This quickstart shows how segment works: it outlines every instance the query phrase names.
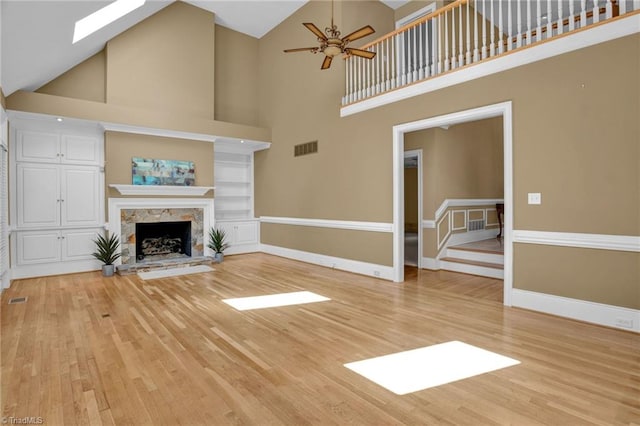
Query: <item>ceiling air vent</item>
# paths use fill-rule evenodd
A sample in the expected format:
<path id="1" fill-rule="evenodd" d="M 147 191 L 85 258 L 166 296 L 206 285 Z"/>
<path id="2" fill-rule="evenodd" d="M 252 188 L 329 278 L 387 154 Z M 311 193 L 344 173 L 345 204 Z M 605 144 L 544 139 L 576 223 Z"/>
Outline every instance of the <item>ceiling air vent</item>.
<path id="1" fill-rule="evenodd" d="M 314 141 L 306 143 L 297 145 L 294 146 L 294 157 L 310 154 L 319 152 L 318 151 L 318 141 Z"/>

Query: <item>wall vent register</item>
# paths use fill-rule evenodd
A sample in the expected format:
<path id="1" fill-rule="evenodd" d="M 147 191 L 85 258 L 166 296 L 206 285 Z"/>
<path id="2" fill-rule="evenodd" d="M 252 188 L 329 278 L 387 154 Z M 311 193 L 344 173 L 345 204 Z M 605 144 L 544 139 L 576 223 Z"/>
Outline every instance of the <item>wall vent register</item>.
<path id="1" fill-rule="evenodd" d="M 318 152 L 318 141 L 313 141 L 307 143 L 296 145 L 294 147 L 294 157 L 316 153 Z"/>

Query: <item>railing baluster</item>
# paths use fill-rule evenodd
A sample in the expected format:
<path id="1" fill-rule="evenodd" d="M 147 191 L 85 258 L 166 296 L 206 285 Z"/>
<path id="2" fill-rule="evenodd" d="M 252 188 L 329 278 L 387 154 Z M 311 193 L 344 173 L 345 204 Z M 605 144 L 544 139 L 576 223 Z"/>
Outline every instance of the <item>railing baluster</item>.
<path id="1" fill-rule="evenodd" d="M 498 24 L 499 32 L 499 40 L 498 53 L 500 54 L 504 53 L 503 31 L 503 10 L 502 1 L 498 0 L 499 2 L 499 20 Z"/>
<path id="2" fill-rule="evenodd" d="M 457 67 L 456 46 L 456 25 L 455 12 L 455 8 L 454 8 L 450 10 L 452 11 L 451 25 L 452 29 L 451 30 L 451 42 L 452 46 L 451 59 L 451 69 L 455 69 Z"/>
<path id="3" fill-rule="evenodd" d="M 507 46 L 507 50 L 509 51 L 513 49 L 513 22 L 512 3 L 510 0 L 508 3 L 507 15 L 508 17 L 508 29 Z"/>
<path id="4" fill-rule="evenodd" d="M 517 1 L 517 31 L 516 48 L 518 48 L 522 46 L 522 17 L 521 6 L 522 2 L 521 1 Z"/>
<path id="5" fill-rule="evenodd" d="M 465 60 L 466 64 L 471 64 L 471 41 L 470 37 L 471 33 L 470 20 L 470 6 L 471 0 L 468 0 L 466 4 L 466 56 Z"/>
<path id="6" fill-rule="evenodd" d="M 411 79 L 411 81 L 416 81 L 418 78 L 418 67 L 422 66 L 422 63 L 418 64 L 418 38 L 419 38 L 416 33 L 418 32 L 418 26 L 416 25 L 413 29 L 413 75 Z"/>
<path id="7" fill-rule="evenodd" d="M 444 49 L 444 53 L 445 57 L 444 62 L 444 71 L 448 71 L 449 69 L 449 61 L 448 32 L 448 11 L 445 11 L 444 18 L 444 44 L 445 42 Z"/>
<path id="8" fill-rule="evenodd" d="M 531 16 L 531 0 L 527 0 L 526 2 L 527 10 L 527 22 L 526 41 L 526 45 L 530 45 L 532 43 Z"/>
<path id="9" fill-rule="evenodd" d="M 546 13 L 547 26 L 546 37 L 547 39 L 553 36 L 553 25 L 552 23 L 553 19 L 552 0 L 547 0 L 547 15 Z"/>
<path id="10" fill-rule="evenodd" d="M 477 9 L 478 5 L 478 1 L 475 1 L 474 6 L 474 40 L 473 61 L 478 63 L 479 59 L 479 54 L 478 33 L 478 15 L 479 13 Z"/>
<path id="11" fill-rule="evenodd" d="M 390 73 L 391 53 L 389 47 L 389 39 L 388 37 L 385 41 L 386 47 L 385 45 L 386 61 L 386 73 L 385 86 L 385 90 L 389 90 L 390 88 Z"/>
<path id="12" fill-rule="evenodd" d="M 431 76 L 435 75 L 440 72 L 437 63 L 437 57 L 439 49 L 440 38 L 439 33 L 440 29 L 439 22 L 437 26 L 435 22 L 432 22 L 431 41 L 432 39 L 431 58 L 432 56 L 431 67 Z M 438 16 L 438 23 L 440 19 L 440 16 Z"/>
<path id="13" fill-rule="evenodd" d="M 594 0 L 592 14 L 592 22 L 595 23 L 599 22 L 600 20 L 599 2 L 598 0 Z"/>
<path id="14" fill-rule="evenodd" d="M 463 32 L 462 5 L 460 5 L 458 9 L 459 23 L 458 28 L 459 26 L 459 37 L 458 62 L 459 66 L 463 66 L 464 64 L 464 58 L 463 53 L 464 49 L 463 44 Z"/>
<path id="15" fill-rule="evenodd" d="M 586 26 L 587 24 L 587 9 L 586 0 L 581 0 L 581 8 L 580 19 L 580 23 L 579 27 L 582 28 Z"/>
<path id="16" fill-rule="evenodd" d="M 575 29 L 574 9 L 574 0 L 569 0 L 569 31 L 571 31 Z"/>
<path id="17" fill-rule="evenodd" d="M 487 37 L 486 30 L 487 25 L 486 20 L 486 8 L 485 8 L 487 0 L 482 0 L 482 55 L 482 59 L 485 59 L 487 56 L 487 42 L 486 35 Z"/>
<path id="18" fill-rule="evenodd" d="M 541 41 L 542 39 L 542 20 L 541 5 L 541 1 L 543 0 L 536 0 L 536 20 L 537 24 L 536 29 L 536 41 Z"/>
<path id="19" fill-rule="evenodd" d="M 495 28 L 494 21 L 495 23 L 494 16 L 494 0 L 490 0 L 490 16 L 489 23 L 491 27 L 490 36 L 491 40 L 490 41 L 490 55 L 491 57 L 495 56 Z"/>
<path id="20" fill-rule="evenodd" d="M 438 37 L 438 59 L 437 74 L 441 73 L 443 69 L 443 56 L 442 47 L 443 41 L 440 39 L 444 38 L 446 41 L 446 37 Z M 438 32 L 442 28 L 441 23 L 442 25 L 442 15 L 438 15 Z"/>
<path id="21" fill-rule="evenodd" d="M 626 13 L 627 12 L 626 7 L 626 1 L 624 0 L 620 1 L 618 1 L 619 10 L 619 14 L 622 15 Z"/>
<path id="22" fill-rule="evenodd" d="M 557 35 L 561 34 L 564 32 L 563 15 L 562 1 L 558 1 L 558 18 L 556 27 Z"/>
<path id="23" fill-rule="evenodd" d="M 423 33 L 427 33 L 422 28 L 427 24 L 423 23 L 418 26 L 419 54 L 419 62 L 418 79 L 423 80 L 425 77 L 424 67 L 425 69 L 424 54 L 426 41 Z"/>

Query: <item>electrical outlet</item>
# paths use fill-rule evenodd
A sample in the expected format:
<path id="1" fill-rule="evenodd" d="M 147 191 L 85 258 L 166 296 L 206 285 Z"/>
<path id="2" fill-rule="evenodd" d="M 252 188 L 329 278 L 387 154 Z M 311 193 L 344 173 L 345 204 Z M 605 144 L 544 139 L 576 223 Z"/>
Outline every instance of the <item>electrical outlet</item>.
<path id="1" fill-rule="evenodd" d="M 615 326 L 625 328 L 633 329 L 633 319 L 617 318 L 615 321 Z"/>

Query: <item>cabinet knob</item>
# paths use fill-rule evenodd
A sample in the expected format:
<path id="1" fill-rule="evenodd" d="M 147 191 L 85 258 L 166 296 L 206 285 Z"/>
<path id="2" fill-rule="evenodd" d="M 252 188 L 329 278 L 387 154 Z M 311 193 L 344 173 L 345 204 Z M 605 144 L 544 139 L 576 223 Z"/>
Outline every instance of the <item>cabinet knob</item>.
<path id="1" fill-rule="evenodd" d="M 64 157 L 64 153 L 61 153 L 60 156 L 63 157 Z"/>

